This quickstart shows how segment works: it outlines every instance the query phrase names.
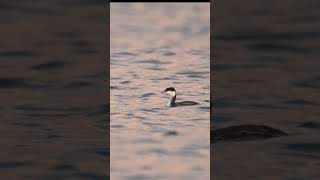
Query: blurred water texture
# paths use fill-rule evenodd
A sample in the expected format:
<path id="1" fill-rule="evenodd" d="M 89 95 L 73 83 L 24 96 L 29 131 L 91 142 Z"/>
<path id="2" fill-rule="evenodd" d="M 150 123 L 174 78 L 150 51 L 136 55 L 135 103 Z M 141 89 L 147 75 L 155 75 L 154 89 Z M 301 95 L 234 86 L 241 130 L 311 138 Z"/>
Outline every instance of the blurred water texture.
<path id="1" fill-rule="evenodd" d="M 211 27 L 213 32 L 211 41 L 213 53 L 212 75 L 214 79 L 213 111 L 212 124 L 215 129 L 234 125 L 247 124 L 267 125 L 287 132 L 290 136 L 260 141 L 236 142 L 228 142 L 213 144 L 211 149 L 213 154 L 212 171 L 211 175 L 213 179 L 318 179 L 320 175 L 318 170 L 320 154 L 319 129 L 320 125 L 319 114 L 320 95 L 319 90 L 320 85 L 319 60 L 320 15 L 318 10 L 320 6 L 319 1 L 312 0 L 307 2 L 297 1 L 257 1 L 249 0 L 238 2 L 227 0 L 216 4 L 213 12 L 214 20 Z"/>
<path id="2" fill-rule="evenodd" d="M 105 82 L 106 76 L 105 62 L 106 42 L 105 7 L 101 6 L 105 3 L 82 1 L 62 1 L 58 0 L 50 1 L 0 1 L 0 31 L 1 35 L 0 48 L 0 98 L 2 102 L 0 106 L 1 115 L 0 122 L 1 142 L 0 151 L 0 179 L 96 179 L 108 179 L 108 152 L 107 119 L 108 115 L 107 96 L 106 92 L 107 86 Z"/>

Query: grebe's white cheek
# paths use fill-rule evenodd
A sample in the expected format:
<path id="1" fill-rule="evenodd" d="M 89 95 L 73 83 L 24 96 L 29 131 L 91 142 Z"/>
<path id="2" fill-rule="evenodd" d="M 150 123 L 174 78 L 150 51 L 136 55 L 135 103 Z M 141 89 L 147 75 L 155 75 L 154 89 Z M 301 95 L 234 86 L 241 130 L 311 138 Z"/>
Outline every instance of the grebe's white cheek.
<path id="1" fill-rule="evenodd" d="M 168 94 L 171 96 L 175 96 L 176 93 L 173 91 L 167 91 L 167 95 Z"/>

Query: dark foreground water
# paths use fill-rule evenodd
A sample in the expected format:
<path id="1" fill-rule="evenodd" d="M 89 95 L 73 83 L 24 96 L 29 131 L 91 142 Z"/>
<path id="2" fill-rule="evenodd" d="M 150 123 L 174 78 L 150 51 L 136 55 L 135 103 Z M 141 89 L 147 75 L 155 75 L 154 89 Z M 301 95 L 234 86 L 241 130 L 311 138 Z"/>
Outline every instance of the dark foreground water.
<path id="1" fill-rule="evenodd" d="M 1 101 L 0 110 L 1 114 L 0 123 L 0 179 L 107 179 L 108 166 L 107 129 L 107 102 L 105 72 L 106 31 L 105 18 L 106 9 L 103 3 L 84 1 L 56 1 L 47 2 L 37 1 L 10 1 L 0 2 L 0 32 L 1 36 L 0 47 L 0 97 Z"/>
<path id="2" fill-rule="evenodd" d="M 319 9 L 320 3 L 314 0 L 306 2 L 298 1 L 258 1 L 248 0 L 239 2 L 228 0 L 217 3 L 213 13 L 214 17 L 212 26 L 213 32 L 211 41 L 213 48 L 213 76 L 214 80 L 213 109 L 212 125 L 214 129 L 243 124 L 262 124 L 285 131 L 290 135 L 288 136 L 264 140 L 237 142 L 221 142 L 211 145 L 212 158 L 211 177 L 216 180 L 223 179 L 260 179 L 303 180 L 318 179 L 320 175 L 319 171 L 320 165 L 320 143 L 319 139 L 320 133 L 320 95 L 319 91 L 320 85 L 319 61 L 320 19 Z"/>

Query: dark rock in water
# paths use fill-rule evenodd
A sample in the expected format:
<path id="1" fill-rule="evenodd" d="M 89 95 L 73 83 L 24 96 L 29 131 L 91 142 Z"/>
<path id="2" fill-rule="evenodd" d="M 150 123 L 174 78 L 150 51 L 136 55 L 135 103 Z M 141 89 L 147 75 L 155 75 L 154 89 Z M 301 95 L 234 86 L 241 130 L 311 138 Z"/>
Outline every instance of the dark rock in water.
<path id="1" fill-rule="evenodd" d="M 222 141 L 246 141 L 251 140 L 266 139 L 276 137 L 285 136 L 289 135 L 287 133 L 264 125 L 239 125 L 237 126 L 232 126 L 224 128 L 214 130 L 210 131 L 211 144 L 212 143 L 214 143 Z"/>

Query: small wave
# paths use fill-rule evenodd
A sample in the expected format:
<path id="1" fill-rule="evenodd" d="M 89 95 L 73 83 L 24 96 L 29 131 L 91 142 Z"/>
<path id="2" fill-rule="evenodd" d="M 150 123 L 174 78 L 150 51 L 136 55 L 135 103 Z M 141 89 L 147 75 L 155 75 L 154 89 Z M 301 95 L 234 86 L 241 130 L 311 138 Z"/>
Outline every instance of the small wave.
<path id="1" fill-rule="evenodd" d="M 147 94 L 143 94 L 140 98 L 144 98 L 149 97 L 157 94 L 153 93 L 145 93 Z"/>
<path id="2" fill-rule="evenodd" d="M 171 64 L 171 62 L 164 61 L 153 59 L 149 59 L 151 60 L 144 60 L 138 61 L 135 63 L 149 64 Z"/>

